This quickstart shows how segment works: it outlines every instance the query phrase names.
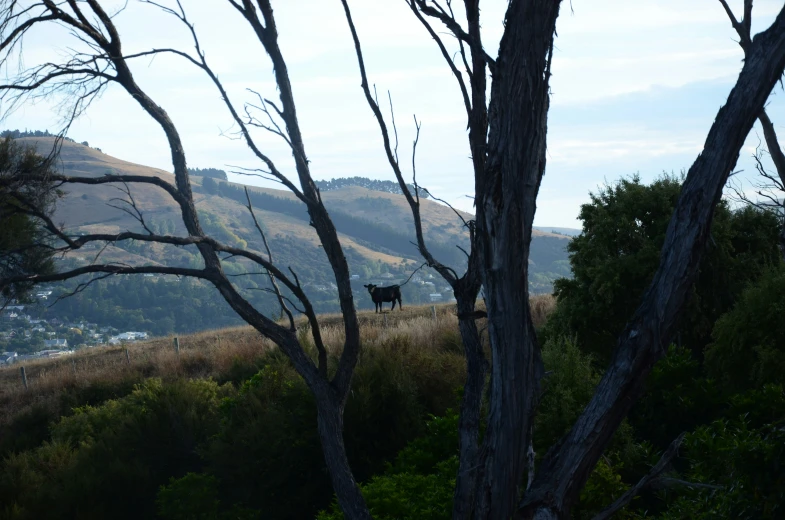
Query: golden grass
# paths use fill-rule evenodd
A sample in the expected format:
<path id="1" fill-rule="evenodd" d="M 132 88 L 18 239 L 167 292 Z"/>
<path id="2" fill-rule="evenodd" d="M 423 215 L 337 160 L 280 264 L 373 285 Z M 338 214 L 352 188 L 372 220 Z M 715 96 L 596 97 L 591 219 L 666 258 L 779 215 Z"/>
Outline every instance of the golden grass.
<path id="1" fill-rule="evenodd" d="M 556 298 L 551 294 L 542 294 L 530 297 L 530 307 L 534 326 L 538 328 L 545 324 L 549 315 L 556 309 Z"/>
<path id="2" fill-rule="evenodd" d="M 181 377 L 227 379 L 237 365 L 252 369 L 263 355 L 276 347 L 250 327 L 238 327 L 204 332 L 179 337 L 180 353 L 176 353 L 172 337 L 154 339 L 124 346 L 96 347 L 58 358 L 31 361 L 0 369 L 0 425 L 18 413 L 36 404 L 54 405 L 64 391 L 85 389 L 98 386 L 109 388 L 129 387 L 151 376 L 169 380 Z M 407 344 L 412 356 L 419 359 L 417 351 L 427 352 L 436 349 L 454 352 L 457 362 L 461 362 L 462 350 L 454 304 L 435 305 L 436 319 L 431 306 L 407 306 L 401 311 L 380 313 L 360 312 L 361 340 L 365 352 Z M 340 314 L 320 315 L 322 338 L 329 352 L 337 356 L 341 350 L 345 338 Z M 552 296 L 536 296 L 530 299 L 535 326 L 541 325 L 556 305 Z M 302 339 L 312 340 L 303 318 L 298 323 Z M 28 381 L 28 389 L 24 390 L 19 367 L 24 365 Z"/>

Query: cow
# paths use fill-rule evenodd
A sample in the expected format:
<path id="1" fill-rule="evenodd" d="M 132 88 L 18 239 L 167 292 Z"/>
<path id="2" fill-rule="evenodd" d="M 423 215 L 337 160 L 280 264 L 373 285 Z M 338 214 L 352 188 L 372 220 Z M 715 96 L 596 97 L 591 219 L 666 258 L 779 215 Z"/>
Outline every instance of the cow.
<path id="1" fill-rule="evenodd" d="M 400 286 L 396 285 L 385 287 L 379 287 L 372 284 L 367 285 L 364 285 L 368 290 L 375 305 L 375 312 L 383 312 L 382 302 L 392 302 L 391 312 L 395 307 L 396 299 L 402 311 L 402 306 Z"/>

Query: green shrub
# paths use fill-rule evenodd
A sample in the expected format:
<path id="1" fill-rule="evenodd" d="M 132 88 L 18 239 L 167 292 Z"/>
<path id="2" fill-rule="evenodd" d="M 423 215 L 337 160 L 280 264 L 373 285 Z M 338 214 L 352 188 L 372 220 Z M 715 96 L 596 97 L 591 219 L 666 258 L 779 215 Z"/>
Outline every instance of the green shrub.
<path id="1" fill-rule="evenodd" d="M 286 359 L 281 356 L 268 356 L 266 366 L 239 389 L 238 395 L 225 401 L 222 407 L 224 416 L 220 434 L 214 438 L 204 452 L 211 473 L 219 478 L 222 495 L 227 501 L 264 511 L 266 518 L 295 519 L 311 517 L 330 503 L 333 492 L 316 429 L 316 409 L 311 393 Z M 463 377 L 463 367 L 459 357 L 449 353 L 412 346 L 406 336 L 394 336 L 379 347 L 364 351 L 356 369 L 344 414 L 344 440 L 348 457 L 356 479 L 362 482 L 383 471 L 386 463 L 413 439 L 425 432 L 428 414 L 440 414 L 457 403 L 456 390 Z"/>
<path id="2" fill-rule="evenodd" d="M 562 337 L 550 338 L 542 347 L 542 356 L 547 376 L 543 380 L 543 393 L 535 420 L 535 452 L 543 452 L 562 437 L 567 432 L 591 398 L 600 377 L 592 366 L 592 357 L 581 352 L 574 340 Z"/>
<path id="3" fill-rule="evenodd" d="M 680 489 L 678 498 L 670 500 L 670 506 L 661 519 L 666 520 L 687 518 L 701 520 L 720 518 L 759 519 L 777 519 L 785 517 L 785 432 L 781 425 L 769 425 L 752 429 L 744 418 L 731 421 L 723 419 L 698 429 L 685 440 L 686 454 L 691 464 L 686 476 L 689 481 L 717 487 L 712 488 L 698 487 Z"/>
<path id="4" fill-rule="evenodd" d="M 576 336 L 581 348 L 594 355 L 596 361 L 603 363 L 608 360 L 624 327 L 635 311 L 658 266 L 667 228 L 681 189 L 680 179 L 664 175 L 649 185 L 643 185 L 638 177 L 620 180 L 591 195 L 591 203 L 581 206 L 582 233 L 569 242 L 568 248 L 573 279 L 559 279 L 553 284 L 559 305 L 543 331 L 548 338 L 560 335 Z M 675 340 L 699 353 L 709 342 L 715 320 L 732 306 L 746 285 L 759 277 L 764 269 L 781 262 L 778 246 L 779 223 L 774 215 L 748 207 L 733 213 L 725 202 L 716 207 L 709 241 L 689 303 L 683 313 Z"/>
<path id="5" fill-rule="evenodd" d="M 260 518 L 259 512 L 235 506 L 226 511 L 222 510 L 222 505 L 218 497 L 218 479 L 212 475 L 189 473 L 179 479 L 171 478 L 168 484 L 160 487 L 156 503 L 159 517 L 164 520 L 254 520 Z"/>
<path id="6" fill-rule="evenodd" d="M 458 468 L 458 414 L 450 410 L 444 417 L 431 417 L 426 426 L 427 434 L 409 443 L 398 455 L 393 464 L 389 464 L 383 475 L 375 476 L 360 487 L 373 517 L 378 520 L 405 520 L 409 519 L 446 520 L 451 517 L 455 478 Z M 330 510 L 319 513 L 318 520 L 342 520 L 344 516 L 334 499 Z"/>
<path id="7" fill-rule="evenodd" d="M 780 266 L 769 271 L 757 282 L 745 290 L 737 305 L 717 321 L 712 335 L 713 341 L 706 353 L 706 365 L 709 374 L 729 388 L 737 391 L 752 388 L 758 388 L 767 383 L 785 384 L 785 267 Z"/>
<path id="8" fill-rule="evenodd" d="M 646 390 L 631 411 L 629 421 L 640 435 L 659 449 L 665 449 L 680 433 L 693 430 L 698 426 L 707 424 L 716 419 L 726 406 L 728 394 L 720 389 L 715 381 L 706 378 L 702 366 L 688 349 L 671 345 L 666 356 L 655 365 L 646 382 Z"/>
<path id="9" fill-rule="evenodd" d="M 62 418 L 52 429 L 51 440 L 37 449 L 10 456 L 3 465 L 0 480 L 0 495 L 4 504 L 13 504 L 21 518 L 146 518 L 154 515 L 154 500 L 159 486 L 171 476 L 178 476 L 203 467 L 195 448 L 217 432 L 219 402 L 229 389 L 208 381 L 178 381 L 168 384 L 152 379 L 139 386 L 128 396 L 95 407 L 87 406 L 76 409 L 74 415 Z"/>

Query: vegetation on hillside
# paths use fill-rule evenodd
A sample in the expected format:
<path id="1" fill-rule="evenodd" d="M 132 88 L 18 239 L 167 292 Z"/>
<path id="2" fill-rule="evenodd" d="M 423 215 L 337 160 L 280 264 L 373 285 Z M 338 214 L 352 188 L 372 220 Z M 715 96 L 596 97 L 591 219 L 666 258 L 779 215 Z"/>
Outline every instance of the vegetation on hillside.
<path id="1" fill-rule="evenodd" d="M 330 191 L 353 186 L 362 187 L 370 190 L 396 194 L 402 195 L 403 193 L 398 183 L 390 180 L 379 180 L 356 176 L 347 178 L 334 178 L 330 180 L 318 180 L 314 182 L 320 191 Z M 430 196 L 427 190 L 420 188 L 419 194 L 420 198 L 426 199 Z M 407 186 L 411 192 L 414 193 L 415 187 L 412 183 Z"/>
<path id="2" fill-rule="evenodd" d="M 2 462 L 0 474 L 1 519 L 113 516 L 117 518 L 291 519 L 318 516 L 320 520 L 344 518 L 334 502 L 314 426 L 312 397 L 286 360 L 271 346 L 217 333 L 189 341 L 178 360 L 170 346 L 160 342 L 132 350 L 132 364 L 120 371 L 110 367 L 126 364 L 121 349 L 106 359 L 108 371 L 78 376 L 66 365 L 51 372 L 49 384 L 41 371 L 32 370 L 33 385 L 59 385 L 64 391 L 59 401 L 37 404 L 21 395 L 1 403 L 9 413 L 0 428 Z M 619 514 L 617 518 L 674 520 L 678 518 L 779 518 L 785 494 L 781 426 L 785 418 L 785 339 L 781 318 L 785 304 L 785 270 L 776 253 L 776 228 L 768 217 L 746 208 L 735 212 L 723 206 L 714 227 L 715 244 L 695 288 L 695 300 L 681 327 L 681 341 L 655 369 L 643 396 L 593 472 L 572 517 L 590 519 L 642 477 L 677 435 L 688 431 L 681 454 L 670 471 Z M 437 321 L 408 317 L 385 328 L 380 317 L 362 327 L 365 348 L 347 405 L 345 438 L 350 460 L 375 519 L 448 519 L 457 464 L 457 400 L 463 375 L 463 359 L 455 318 L 447 313 Z M 534 427 L 537 460 L 562 436 L 588 401 L 600 376 L 596 356 L 608 355 L 607 348 L 568 317 L 589 317 L 590 305 L 576 312 L 580 294 L 594 305 L 628 297 L 624 292 L 644 283 L 654 267 L 649 253 L 661 238 L 668 220 L 657 217 L 678 191 L 679 182 L 667 176 L 647 186 L 629 178 L 605 189 L 583 208 L 584 230 L 570 248 L 575 280 L 561 280 L 557 307 L 533 301 L 544 338 L 543 356 L 548 374 Z M 595 329 L 609 329 L 624 321 L 626 309 L 607 305 L 592 312 Z M 339 352 L 342 334 L 339 327 L 324 329 L 331 352 Z M 181 284 L 136 284 L 147 290 Z M 603 272 L 616 274 L 604 283 Z M 63 303 L 78 305 L 79 296 Z M 161 301 L 161 313 L 172 304 Z"/>
<path id="3" fill-rule="evenodd" d="M 206 179 L 217 179 L 225 181 L 229 180 L 225 170 L 214 168 L 189 168 L 188 171 L 190 175 L 200 176 Z"/>

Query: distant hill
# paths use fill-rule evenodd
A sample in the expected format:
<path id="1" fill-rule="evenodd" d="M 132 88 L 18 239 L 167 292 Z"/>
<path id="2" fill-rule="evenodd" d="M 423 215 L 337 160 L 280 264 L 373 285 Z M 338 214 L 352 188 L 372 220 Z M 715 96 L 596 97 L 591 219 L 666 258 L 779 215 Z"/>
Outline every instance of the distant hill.
<path id="1" fill-rule="evenodd" d="M 581 233 L 581 229 L 572 228 L 556 227 L 538 226 L 534 226 L 534 229 L 539 231 L 546 232 L 563 235 L 571 237 L 575 237 Z"/>
<path id="2" fill-rule="evenodd" d="M 352 273 L 356 274 L 357 304 L 361 307 L 370 307 L 361 284 L 371 281 L 384 284 L 402 282 L 422 261 L 413 243 L 413 222 L 408 205 L 402 195 L 354 185 L 322 189 L 322 197 L 338 230 Z M 293 267 L 320 312 L 337 311 L 337 296 L 331 287 L 333 276 L 303 204 L 287 191 L 266 188 L 248 187 L 254 209 L 265 231 L 277 264 L 285 268 Z M 261 251 L 264 247 L 245 204 L 244 185 L 222 181 L 218 171 L 193 169 L 191 173 L 196 206 L 206 231 L 222 241 Z M 96 186 L 66 185 L 67 195 L 58 205 L 54 220 L 71 233 L 115 233 L 127 230 L 141 230 L 140 224 L 117 207 L 125 196 L 121 186 Z M 462 224 L 451 209 L 431 200 L 421 200 L 421 208 L 425 237 L 430 249 L 438 259 L 460 271 L 465 267 L 465 256 L 457 246 L 467 247 L 468 239 Z M 65 140 L 59 158 L 59 166 L 65 175 L 99 176 L 109 173 L 157 176 L 174 182 L 173 174 L 165 171 L 117 159 L 88 146 Z M 534 230 L 530 262 L 530 289 L 533 293 L 550 292 L 554 278 L 571 275 L 565 247 L 569 239 L 566 235 Z M 101 260 L 138 265 L 201 265 L 201 260 L 194 248 L 182 248 L 153 244 L 127 242 L 109 245 L 101 253 Z M 178 209 L 165 192 L 154 186 L 132 185 L 131 192 L 148 225 L 154 232 L 185 233 Z M 446 301 L 452 296 L 446 285 L 436 274 L 427 285 L 410 284 L 405 287 L 404 303 L 428 303 L 430 293 L 440 293 Z M 76 265 L 92 262 L 101 247 L 96 245 L 68 255 L 64 263 Z M 92 311 L 89 290 L 72 303 L 62 302 L 59 306 L 70 309 L 80 300 L 82 306 L 69 312 L 81 312 L 86 319 Z M 54 137 L 39 136 L 20 138 L 36 145 L 41 153 L 48 153 L 54 144 Z M 104 298 L 120 298 L 119 294 L 132 294 L 137 288 L 131 287 L 123 291 L 101 290 Z M 248 271 L 249 266 L 237 261 L 228 265 L 226 270 L 238 274 Z M 219 297 L 212 291 L 196 297 L 198 289 L 190 288 L 191 298 Z M 155 291 L 128 299 L 135 301 L 153 298 Z M 169 285 L 166 290 L 168 299 L 174 289 Z M 204 310 L 207 317 L 218 312 Z M 465 219 L 473 218 L 472 214 L 462 213 Z M 179 318 L 173 316 L 175 331 Z M 207 171 L 209 176 L 193 175 Z"/>
<path id="3" fill-rule="evenodd" d="M 349 187 L 362 187 L 370 190 L 402 195 L 404 194 L 397 181 L 385 180 L 378 180 L 361 177 L 352 177 L 348 178 L 334 178 L 330 180 L 315 181 L 316 186 L 323 192 L 336 190 Z M 421 189 L 418 196 L 423 199 L 430 197 L 427 190 Z M 412 184 L 406 184 L 412 194 L 415 194 L 415 186 Z"/>

